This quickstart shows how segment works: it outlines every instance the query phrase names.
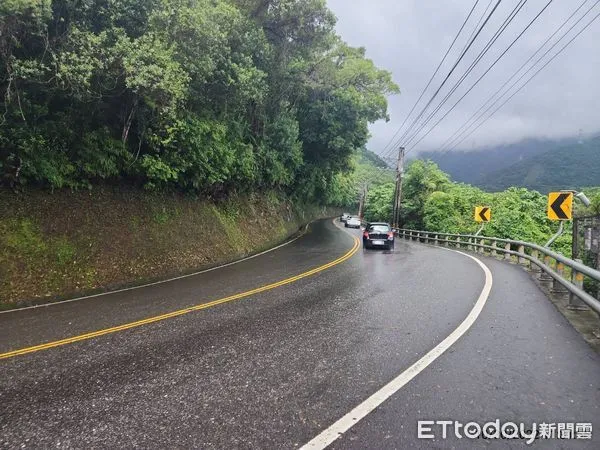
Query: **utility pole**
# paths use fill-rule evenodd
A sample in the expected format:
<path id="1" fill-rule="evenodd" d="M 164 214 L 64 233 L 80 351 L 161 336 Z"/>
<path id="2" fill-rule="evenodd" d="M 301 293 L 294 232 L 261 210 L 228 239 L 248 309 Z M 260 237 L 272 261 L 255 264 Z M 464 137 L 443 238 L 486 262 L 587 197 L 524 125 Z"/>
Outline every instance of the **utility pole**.
<path id="1" fill-rule="evenodd" d="M 365 181 L 363 188 L 359 204 L 359 217 L 362 221 L 364 214 L 364 209 L 365 207 L 368 190 L 368 185 Z"/>
<path id="2" fill-rule="evenodd" d="M 398 228 L 400 217 L 400 211 L 402 195 L 402 177 L 404 169 L 404 163 L 405 147 L 399 147 L 397 166 L 396 186 L 395 190 L 394 199 L 393 212 L 392 225 L 394 228 Z"/>
<path id="3" fill-rule="evenodd" d="M 393 228 L 395 228 L 396 216 L 397 200 L 396 202 L 398 195 L 398 177 L 396 177 L 395 188 L 394 196 L 393 199 L 393 203 L 392 208 L 393 206 L 392 216 L 390 220 L 390 222 Z"/>

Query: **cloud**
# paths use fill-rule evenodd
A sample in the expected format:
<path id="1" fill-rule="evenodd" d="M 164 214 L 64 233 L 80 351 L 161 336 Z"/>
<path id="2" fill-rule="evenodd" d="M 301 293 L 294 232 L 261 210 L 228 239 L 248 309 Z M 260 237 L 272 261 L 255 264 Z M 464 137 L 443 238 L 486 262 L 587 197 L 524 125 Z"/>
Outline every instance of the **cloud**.
<path id="1" fill-rule="evenodd" d="M 328 4 L 338 18 L 337 31 L 350 45 L 367 47 L 367 55 L 380 67 L 391 71 L 403 94 L 389 98 L 390 123 L 379 122 L 371 126 L 370 148 L 380 153 L 400 126 L 443 56 L 474 3 L 470 0 L 423 1 L 417 0 L 328 0 Z M 558 138 L 575 135 L 582 129 L 585 133 L 600 130 L 600 84 L 596 81 L 600 68 L 600 53 L 596 45 L 600 40 L 600 19 L 593 24 L 558 57 L 491 119 L 461 145 L 463 149 L 516 142 L 525 138 Z M 526 33 L 480 83 L 414 151 L 438 149 L 538 48 L 578 7 L 582 1 L 566 2 L 554 1 Z M 432 121 L 431 126 L 470 87 L 544 6 L 548 0 L 530 0 L 441 111 Z M 518 2 L 514 0 L 502 2 L 492 18 L 447 84 L 447 89 L 456 82 Z M 429 99 L 458 56 L 490 0 L 480 0 L 468 24 L 421 104 Z M 579 25 L 576 30 L 600 12 L 600 4 Z M 589 0 L 581 11 L 580 15 L 595 3 Z M 565 30 L 576 20 L 577 16 L 563 29 Z M 562 47 L 561 42 L 550 55 Z"/>

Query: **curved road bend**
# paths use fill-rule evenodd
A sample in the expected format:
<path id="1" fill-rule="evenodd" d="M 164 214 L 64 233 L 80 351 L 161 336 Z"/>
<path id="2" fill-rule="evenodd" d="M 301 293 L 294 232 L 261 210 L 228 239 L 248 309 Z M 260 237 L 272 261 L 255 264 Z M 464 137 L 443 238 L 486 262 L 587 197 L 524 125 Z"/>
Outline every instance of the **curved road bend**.
<path id="1" fill-rule="evenodd" d="M 238 300 L 118 332 L 0 360 L 0 447 L 106 447 L 295 448 L 308 442 L 401 373 L 451 334 L 471 311 L 485 284 L 484 272 L 474 260 L 454 252 L 398 241 L 394 252 L 359 251 L 349 259 L 310 276 Z M 600 357 L 590 349 L 520 268 L 482 258 L 493 274 L 493 286 L 488 301 L 473 327 L 444 354 L 335 442 L 334 448 L 403 448 L 412 447 L 521 446 L 518 442 L 419 441 L 416 437 L 418 419 L 488 420 L 578 422 L 592 422 L 595 431 L 592 441 L 549 441 L 540 443 L 551 447 L 600 448 Z M 172 282 L 81 301 L 0 315 L 0 354 L 176 311 L 273 283 L 306 272 L 348 254 L 354 243 L 352 237 L 334 227 L 330 220 L 313 223 L 308 233 L 293 243 L 259 257 L 226 268 Z"/>

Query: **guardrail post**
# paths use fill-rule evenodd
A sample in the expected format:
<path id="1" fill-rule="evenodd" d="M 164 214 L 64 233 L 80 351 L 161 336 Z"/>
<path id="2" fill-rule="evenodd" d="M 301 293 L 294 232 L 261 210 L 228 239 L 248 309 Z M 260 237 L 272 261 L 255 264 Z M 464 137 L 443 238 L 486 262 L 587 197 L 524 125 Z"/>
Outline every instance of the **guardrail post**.
<path id="1" fill-rule="evenodd" d="M 532 262 L 531 261 L 530 268 L 531 272 L 532 272 L 538 276 L 540 275 L 541 269 L 538 265 Z M 539 259 L 539 252 L 536 250 L 532 250 L 532 252 L 531 256 L 535 259 Z"/>
<path id="2" fill-rule="evenodd" d="M 445 239 L 444 246 L 446 247 L 450 247 L 450 236 L 444 236 L 444 241 Z"/>
<path id="3" fill-rule="evenodd" d="M 439 245 L 438 239 L 438 235 L 436 233 L 434 236 L 434 245 L 437 246 Z"/>
<path id="4" fill-rule="evenodd" d="M 485 239 L 481 239 L 479 243 L 481 246 L 479 249 L 479 251 L 481 254 L 485 254 L 485 247 L 484 249 L 483 245 L 485 245 Z"/>
<path id="5" fill-rule="evenodd" d="M 456 244 L 456 248 L 459 249 L 461 248 L 461 239 L 459 235 L 456 240 L 457 241 Z"/>
<path id="6" fill-rule="evenodd" d="M 570 292 L 569 299 L 569 304 L 567 307 L 574 310 L 588 310 L 589 308 L 581 299 L 574 294 Z M 583 289 L 584 279 L 584 275 L 581 273 L 573 269 L 572 276 L 572 281 L 577 288 Z M 575 259 L 576 262 L 582 263 L 582 259 Z"/>
<path id="7" fill-rule="evenodd" d="M 429 236 L 431 235 L 427 232 L 425 232 L 424 235 L 425 242 L 424 243 L 428 244 L 430 240 Z"/>
<path id="8" fill-rule="evenodd" d="M 491 254 L 493 257 L 497 257 L 497 242 L 494 240 L 492 243 L 492 249 Z"/>
<path id="9" fill-rule="evenodd" d="M 518 252 L 519 254 L 518 259 L 518 263 L 521 265 L 527 265 L 527 259 L 526 259 L 522 256 L 525 252 L 525 248 L 523 245 L 519 245 L 518 248 Z"/>
<path id="10" fill-rule="evenodd" d="M 510 243 L 506 243 L 504 248 L 505 250 L 504 256 L 504 260 L 509 261 L 511 261 L 511 256 L 509 253 L 505 253 L 511 250 L 511 246 Z"/>
<path id="11" fill-rule="evenodd" d="M 568 292 L 566 288 L 555 279 L 553 279 L 552 287 L 551 291 L 555 293 L 561 294 L 565 294 Z M 557 262 L 556 269 L 556 271 L 561 278 L 564 278 L 564 264 L 560 262 Z"/>
<path id="12" fill-rule="evenodd" d="M 551 276 L 542 269 L 542 270 L 539 276 L 539 280 L 542 281 L 551 281 L 553 280 Z M 545 266 L 551 267 L 551 257 L 547 255 L 545 255 L 543 261 Z"/>

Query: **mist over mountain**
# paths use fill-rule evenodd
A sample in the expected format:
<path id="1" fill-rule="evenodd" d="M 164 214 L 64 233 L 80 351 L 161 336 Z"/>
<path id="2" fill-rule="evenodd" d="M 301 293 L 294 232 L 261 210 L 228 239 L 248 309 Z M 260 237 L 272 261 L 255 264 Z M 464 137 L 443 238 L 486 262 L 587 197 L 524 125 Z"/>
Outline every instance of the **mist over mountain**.
<path id="1" fill-rule="evenodd" d="M 486 147 L 475 150 L 457 150 L 446 153 L 441 153 L 436 151 L 422 152 L 417 156 L 422 159 L 430 159 L 437 163 L 442 170 L 450 174 L 455 181 L 478 185 L 483 181 L 488 174 L 511 166 L 534 156 L 545 153 L 557 146 L 574 144 L 578 140 L 574 138 L 559 140 L 528 139 L 516 143 L 494 147 Z"/>
<path id="2" fill-rule="evenodd" d="M 556 140 L 528 139 L 514 144 L 468 151 L 456 151 L 443 154 L 436 152 L 423 152 L 418 155 L 420 159 L 430 159 L 437 163 L 442 170 L 450 174 L 455 181 L 469 183 L 492 192 L 500 191 L 512 186 L 521 186 L 537 190 L 543 193 L 550 191 L 571 188 L 578 188 L 600 184 L 600 136 L 596 135 L 585 139 L 571 138 Z"/>

